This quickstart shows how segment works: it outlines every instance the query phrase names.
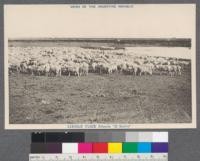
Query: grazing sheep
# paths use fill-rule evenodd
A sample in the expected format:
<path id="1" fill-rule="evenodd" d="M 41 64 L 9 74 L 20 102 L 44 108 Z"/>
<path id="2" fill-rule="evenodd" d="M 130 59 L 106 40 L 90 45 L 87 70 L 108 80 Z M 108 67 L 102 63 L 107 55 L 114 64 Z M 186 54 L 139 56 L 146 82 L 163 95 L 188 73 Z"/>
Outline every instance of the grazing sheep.
<path id="1" fill-rule="evenodd" d="M 83 75 L 87 76 L 88 74 L 89 69 L 89 65 L 87 63 L 83 62 L 83 63 L 79 65 L 79 75 L 81 76 Z"/>
<path id="2" fill-rule="evenodd" d="M 61 66 L 57 64 L 58 65 L 54 64 L 50 64 L 49 72 L 49 76 L 53 76 L 51 75 L 57 76 L 61 76 Z"/>
<path id="3" fill-rule="evenodd" d="M 152 70 L 151 66 L 147 65 L 143 65 L 139 67 L 139 73 L 140 77 L 143 73 L 143 75 L 148 75 L 146 74 L 152 75 L 153 73 L 153 68 Z"/>
<path id="4" fill-rule="evenodd" d="M 183 70 L 188 68 L 191 64 L 189 63 L 191 62 L 184 59 L 170 58 L 155 56 L 139 56 L 125 50 L 117 50 L 116 48 L 103 50 L 102 48 L 90 47 L 84 47 L 86 48 L 78 47 L 28 47 L 24 48 L 18 47 L 10 47 L 9 50 L 9 54 L 12 55 L 12 59 L 9 59 L 9 73 L 18 72 L 24 74 L 53 76 L 59 76 L 63 75 L 86 76 L 90 73 L 107 74 L 115 74 L 113 73 L 132 75 L 136 76 L 147 75 L 152 75 L 155 73 L 159 73 L 160 75 L 164 75 L 176 76 L 181 75 Z"/>
<path id="5" fill-rule="evenodd" d="M 37 68 L 37 75 L 40 75 L 38 76 L 44 75 L 49 76 L 50 70 L 50 65 L 48 64 L 40 64 Z"/>
<path id="6" fill-rule="evenodd" d="M 20 71 L 20 67 L 18 65 L 14 64 L 9 64 L 9 72 L 10 74 L 15 72 L 19 73 Z"/>
<path id="7" fill-rule="evenodd" d="M 69 62 L 65 64 L 65 71 L 68 75 L 69 76 L 74 75 L 75 76 L 79 76 L 79 63 Z"/>

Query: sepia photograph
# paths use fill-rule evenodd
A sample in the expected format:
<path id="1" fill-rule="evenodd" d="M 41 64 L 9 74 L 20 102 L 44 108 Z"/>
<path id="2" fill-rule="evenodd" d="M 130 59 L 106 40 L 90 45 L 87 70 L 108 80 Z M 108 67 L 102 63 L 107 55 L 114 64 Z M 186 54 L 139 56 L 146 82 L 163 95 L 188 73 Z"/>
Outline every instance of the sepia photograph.
<path id="1" fill-rule="evenodd" d="M 196 31 L 196 9 L 194 4 L 138 4 L 134 5 L 87 5 L 52 5 L 4 5 L 4 40 L 5 98 L 5 127 L 9 129 L 18 128 L 22 129 L 41 128 L 47 129 L 64 128 L 68 125 L 95 125 L 97 129 L 99 124 L 106 125 L 127 125 L 126 128 L 196 128 Z"/>

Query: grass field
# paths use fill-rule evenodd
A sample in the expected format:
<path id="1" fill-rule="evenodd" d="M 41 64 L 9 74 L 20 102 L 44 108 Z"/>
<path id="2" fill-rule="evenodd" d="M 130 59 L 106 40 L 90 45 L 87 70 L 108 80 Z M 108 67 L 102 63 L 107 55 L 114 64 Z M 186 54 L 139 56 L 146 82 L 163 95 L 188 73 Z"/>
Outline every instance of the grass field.
<path id="1" fill-rule="evenodd" d="M 122 74 L 103 75 L 93 74 L 89 73 L 89 76 L 75 77 L 64 77 L 66 76 L 56 77 L 35 76 L 18 74 L 14 73 L 9 76 L 9 89 L 10 97 L 9 106 L 10 124 L 28 123 L 32 124 L 41 123 L 47 124 L 56 123 L 61 123 L 65 124 L 70 123 L 141 123 L 191 123 L 191 78 L 190 71 L 184 71 L 181 76 L 172 77 L 165 75 L 141 76 L 120 75 Z"/>

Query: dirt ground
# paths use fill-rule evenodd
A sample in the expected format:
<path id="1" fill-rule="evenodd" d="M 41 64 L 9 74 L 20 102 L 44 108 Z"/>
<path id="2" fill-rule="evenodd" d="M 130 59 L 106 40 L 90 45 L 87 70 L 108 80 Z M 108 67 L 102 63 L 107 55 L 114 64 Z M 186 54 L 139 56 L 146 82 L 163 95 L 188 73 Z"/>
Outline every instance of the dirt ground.
<path id="1" fill-rule="evenodd" d="M 191 122 L 191 80 L 190 72 L 185 72 L 180 76 L 172 77 L 165 75 L 141 76 L 136 76 L 116 74 L 108 75 L 89 74 L 89 76 L 75 77 L 74 76 L 70 77 L 65 76 L 57 77 L 35 76 L 14 73 L 9 76 L 9 90 L 10 100 L 9 105 L 10 113 L 9 120 L 11 124 L 22 124 L 24 123 L 37 124 L 64 123 L 62 124 L 73 123 L 146 123 L 187 123 Z"/>

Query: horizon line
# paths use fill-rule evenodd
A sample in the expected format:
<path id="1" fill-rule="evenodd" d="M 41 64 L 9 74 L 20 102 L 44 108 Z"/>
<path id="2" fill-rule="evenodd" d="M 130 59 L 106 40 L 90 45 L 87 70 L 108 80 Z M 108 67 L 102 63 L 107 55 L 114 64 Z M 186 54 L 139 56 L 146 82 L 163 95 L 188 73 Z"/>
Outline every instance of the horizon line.
<path id="1" fill-rule="evenodd" d="M 190 40 L 193 38 L 188 38 L 172 37 L 168 38 L 170 37 L 162 38 L 136 38 L 138 37 L 134 38 L 127 38 L 123 37 L 119 38 L 110 37 L 106 38 L 100 37 L 84 37 L 86 38 L 80 37 L 81 38 L 73 37 L 68 38 L 66 37 L 33 37 L 35 38 L 27 37 L 19 38 L 21 37 L 17 38 L 8 38 L 9 41 L 22 40 L 54 40 L 52 39 L 59 40 Z"/>

